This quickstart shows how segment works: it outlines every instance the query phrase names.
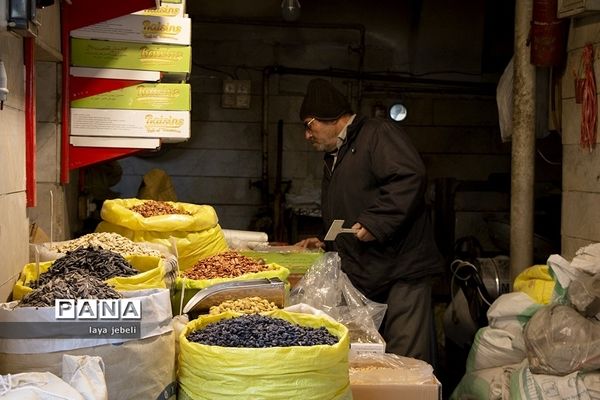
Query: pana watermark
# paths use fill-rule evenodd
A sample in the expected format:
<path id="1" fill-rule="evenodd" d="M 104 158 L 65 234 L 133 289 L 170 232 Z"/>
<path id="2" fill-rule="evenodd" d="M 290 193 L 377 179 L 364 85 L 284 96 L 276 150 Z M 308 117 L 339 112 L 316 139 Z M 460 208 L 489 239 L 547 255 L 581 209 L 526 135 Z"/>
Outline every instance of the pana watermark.
<path id="1" fill-rule="evenodd" d="M 55 299 L 55 319 L 60 320 L 142 320 L 142 307 L 140 299 Z"/>

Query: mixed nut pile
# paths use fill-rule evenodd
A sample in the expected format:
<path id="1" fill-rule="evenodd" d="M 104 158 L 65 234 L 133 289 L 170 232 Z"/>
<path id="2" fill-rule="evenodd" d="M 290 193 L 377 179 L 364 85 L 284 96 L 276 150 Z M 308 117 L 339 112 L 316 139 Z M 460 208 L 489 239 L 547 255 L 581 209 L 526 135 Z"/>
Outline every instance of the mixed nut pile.
<path id="1" fill-rule="evenodd" d="M 249 273 L 255 273 L 269 270 L 270 266 L 262 260 L 258 261 L 246 256 L 244 256 L 234 251 L 227 251 L 201 260 L 191 267 L 182 273 L 183 276 L 192 279 L 197 280 L 221 278 L 234 278 Z"/>
<path id="2" fill-rule="evenodd" d="M 131 210 L 140 214 L 144 217 L 148 217 L 162 215 L 176 214 L 187 215 L 192 215 L 188 211 L 178 209 L 166 202 L 159 201 L 153 200 L 148 200 L 138 205 L 130 207 L 130 211 Z"/>

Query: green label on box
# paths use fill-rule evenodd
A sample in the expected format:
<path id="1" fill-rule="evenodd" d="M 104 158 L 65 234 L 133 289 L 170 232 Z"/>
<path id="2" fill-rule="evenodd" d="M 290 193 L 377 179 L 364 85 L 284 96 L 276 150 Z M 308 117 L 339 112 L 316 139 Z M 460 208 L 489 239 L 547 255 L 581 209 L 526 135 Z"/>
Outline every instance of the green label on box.
<path id="1" fill-rule="evenodd" d="M 111 91 L 80 99 L 71 101 L 71 107 L 80 108 L 123 109 L 150 110 L 190 110 L 191 106 L 191 93 L 189 84 L 141 84 Z"/>
<path id="2" fill-rule="evenodd" d="M 167 72 L 182 72 L 189 73 L 191 69 L 191 46 L 163 44 L 155 44 L 124 42 L 71 38 L 71 62 L 73 66 L 115 68 L 162 71 Z"/>

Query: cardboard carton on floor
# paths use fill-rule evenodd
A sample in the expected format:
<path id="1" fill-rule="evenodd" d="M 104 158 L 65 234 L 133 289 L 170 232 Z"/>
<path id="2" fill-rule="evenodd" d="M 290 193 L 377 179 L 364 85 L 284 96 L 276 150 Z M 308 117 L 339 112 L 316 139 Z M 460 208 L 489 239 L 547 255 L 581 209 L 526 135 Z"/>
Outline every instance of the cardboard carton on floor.
<path id="1" fill-rule="evenodd" d="M 167 44 L 154 44 L 85 39 L 71 38 L 71 62 L 72 66 L 146 70 L 168 72 L 189 73 L 191 69 L 191 46 L 187 46 Z"/>
<path id="2" fill-rule="evenodd" d="M 354 353 L 349 354 L 349 378 L 354 400 L 441 400 L 441 385 L 434 375 L 432 366 L 424 361 L 413 358 L 400 356 L 392 353 Z"/>
<path id="3" fill-rule="evenodd" d="M 70 32 L 71 37 L 90 39 L 97 39 L 130 42 L 153 43 L 164 43 L 182 45 L 191 45 L 191 19 L 183 17 L 170 17 L 128 14 L 120 17 L 104 21 L 96 24 L 88 25 Z"/>
<path id="4" fill-rule="evenodd" d="M 400 399 L 405 400 L 442 400 L 441 386 L 440 382 L 436 379 L 430 383 L 422 384 L 351 384 L 353 400 L 396 400 Z"/>

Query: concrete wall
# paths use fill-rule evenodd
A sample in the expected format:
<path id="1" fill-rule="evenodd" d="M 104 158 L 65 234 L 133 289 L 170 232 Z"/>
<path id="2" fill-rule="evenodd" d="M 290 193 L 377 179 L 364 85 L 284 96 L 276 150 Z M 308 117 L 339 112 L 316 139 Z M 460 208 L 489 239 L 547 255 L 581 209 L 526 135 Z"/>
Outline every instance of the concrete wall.
<path id="1" fill-rule="evenodd" d="M 598 206 L 600 202 L 600 158 L 597 148 L 590 152 L 581 148 L 579 144 L 580 140 L 581 119 L 582 105 L 575 102 L 573 75 L 582 72 L 581 61 L 583 49 L 586 43 L 593 43 L 595 55 L 593 65 L 597 90 L 600 79 L 600 63 L 598 59 L 598 45 L 600 41 L 600 16 L 595 13 L 590 16 L 576 19 L 572 22 L 569 34 L 567 66 L 562 81 L 562 100 L 563 186 L 562 209 L 562 254 L 570 259 L 574 256 L 577 249 L 591 243 L 600 242 L 600 210 Z"/>
<path id="2" fill-rule="evenodd" d="M 6 33 L 0 33 L 0 58 L 4 63 L 8 79 L 9 96 L 0 114 L 0 159 L 4 169 L 0 177 L 0 251 L 2 255 L 2 261 L 0 265 L 0 299 L 4 300 L 12 290 L 12 285 L 16 279 L 17 275 L 28 258 L 28 220 L 26 215 L 25 170 L 24 100 L 24 96 L 23 39 Z"/>
<path id="3" fill-rule="evenodd" d="M 169 146 L 154 156 L 132 157 L 119 160 L 124 172 L 121 182 L 112 188 L 123 197 L 134 197 L 144 174 L 151 168 L 162 168 L 171 176 L 180 201 L 214 205 L 223 227 L 234 229 L 258 229 L 262 223 L 262 196 L 259 184 L 262 176 L 263 140 L 262 131 L 264 67 L 275 66 L 315 70 L 332 70 L 357 72 L 361 57 L 355 50 L 360 43 L 359 23 L 365 30 L 364 71 L 427 78 L 494 82 L 500 74 L 486 74 L 482 67 L 482 52 L 484 32 L 484 11 L 480 2 L 469 2 L 458 10 L 442 2 L 426 2 L 412 10 L 406 2 L 385 1 L 370 9 L 356 3 L 302 1 L 302 17 L 298 23 L 286 25 L 272 22 L 280 20 L 278 8 L 260 1 L 249 5 L 238 1 L 235 5 L 213 2 L 188 2 L 188 11 L 193 18 L 192 121 L 192 138 L 186 143 Z M 485 181 L 490 174 L 508 174 L 510 168 L 509 145 L 501 144 L 493 89 L 483 96 L 470 93 L 447 93 L 441 90 L 424 93 L 393 82 L 332 78 L 334 83 L 352 99 L 359 112 L 371 115 L 374 104 L 388 106 L 400 99 L 409 107 L 408 119 L 403 124 L 425 159 L 432 182 L 441 177 Z M 321 156 L 305 142 L 298 112 L 307 82 L 314 76 L 272 73 L 268 76 L 267 121 L 269 193 L 273 194 L 277 155 L 277 121 L 283 120 L 282 177 L 293 194 L 311 193 L 318 189 L 322 168 Z M 251 100 L 249 109 L 226 109 L 221 107 L 222 82 L 228 79 L 251 80 Z M 477 211 L 468 206 L 457 217 L 460 231 L 468 231 L 473 224 L 484 224 L 481 204 Z M 261 25 L 257 22 L 266 18 L 273 23 Z M 444 22 L 435 18 L 444 14 Z M 491 211 L 498 211 L 497 201 Z"/>
<path id="4" fill-rule="evenodd" d="M 0 59 L 4 62 L 8 78 L 9 97 L 0 114 L 0 159 L 3 169 L 0 179 L 0 251 L 2 258 L 0 265 L 0 301 L 6 300 L 12 291 L 12 287 L 20 271 L 29 260 L 29 223 L 37 223 L 45 232 L 50 233 L 50 215 L 53 214 L 54 240 L 61 240 L 69 235 L 66 213 L 65 190 L 59 183 L 59 133 L 60 128 L 57 105 L 59 101 L 57 76 L 61 73 L 56 61 L 60 59 L 59 13 L 58 4 L 39 11 L 38 17 L 41 24 L 35 52 L 38 62 L 36 66 L 37 98 L 37 116 L 38 120 L 36 142 L 38 147 L 36 172 L 37 180 L 37 207 L 27 208 L 26 203 L 25 132 L 25 108 L 23 41 L 21 37 L 11 33 L 0 32 Z M 50 212 L 50 189 L 54 196 L 54 212 Z"/>

